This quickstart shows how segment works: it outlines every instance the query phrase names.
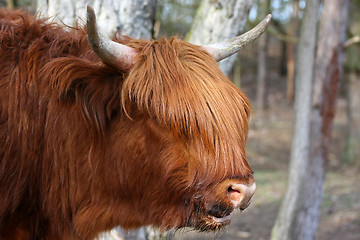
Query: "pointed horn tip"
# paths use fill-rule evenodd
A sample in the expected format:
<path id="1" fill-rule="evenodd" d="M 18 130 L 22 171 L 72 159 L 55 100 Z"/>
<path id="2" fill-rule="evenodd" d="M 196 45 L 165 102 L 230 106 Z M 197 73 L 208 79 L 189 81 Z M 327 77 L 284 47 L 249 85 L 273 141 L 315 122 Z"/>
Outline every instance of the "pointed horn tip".
<path id="1" fill-rule="evenodd" d="M 97 35 L 96 17 L 94 10 L 90 5 L 87 5 L 87 14 L 86 25 L 86 29 L 88 37 L 89 42 L 90 44 L 94 43 L 94 40 L 98 38 Z"/>
<path id="2" fill-rule="evenodd" d="M 213 56 L 216 61 L 219 61 L 228 57 L 237 52 L 242 48 L 249 43 L 253 41 L 257 38 L 266 30 L 270 23 L 272 18 L 272 14 L 268 14 L 260 23 L 253 28 L 247 32 L 241 35 L 231 39 L 223 41 L 218 43 L 210 44 L 203 46 L 208 53 Z"/>
<path id="3" fill-rule="evenodd" d="M 130 70 L 133 66 L 135 57 L 137 53 L 134 49 L 125 45 L 115 42 L 111 41 L 110 39 L 106 38 L 97 30 L 96 17 L 94 9 L 89 5 L 87 5 L 87 17 L 86 28 L 88 40 L 90 46 L 94 53 L 105 63 L 120 69 L 126 70 Z"/>
<path id="4" fill-rule="evenodd" d="M 267 21 L 265 22 L 270 22 L 272 19 L 272 14 L 268 14 L 265 19 Z"/>
<path id="5" fill-rule="evenodd" d="M 260 23 L 257 23 L 259 24 L 252 29 L 264 29 L 264 30 L 269 26 L 272 19 L 272 14 L 268 14 Z"/>
<path id="6" fill-rule="evenodd" d="M 87 5 L 87 12 L 94 12 L 94 11 L 91 5 Z"/>
<path id="7" fill-rule="evenodd" d="M 87 5 L 87 17 L 88 21 L 90 19 L 96 19 L 96 17 L 94 9 L 89 5 Z"/>

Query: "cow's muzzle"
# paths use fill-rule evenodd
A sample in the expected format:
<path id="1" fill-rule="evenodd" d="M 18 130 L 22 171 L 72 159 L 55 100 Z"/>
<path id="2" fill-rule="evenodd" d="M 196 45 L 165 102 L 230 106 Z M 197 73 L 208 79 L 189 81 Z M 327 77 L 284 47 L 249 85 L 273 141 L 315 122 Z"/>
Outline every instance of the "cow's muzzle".
<path id="1" fill-rule="evenodd" d="M 236 210 L 238 207 L 241 211 L 245 209 L 249 206 L 251 199 L 255 192 L 256 189 L 256 185 L 254 181 L 253 183 L 249 184 L 238 183 L 234 183 L 229 186 L 227 190 L 227 196 L 233 205 L 233 206 Z"/>

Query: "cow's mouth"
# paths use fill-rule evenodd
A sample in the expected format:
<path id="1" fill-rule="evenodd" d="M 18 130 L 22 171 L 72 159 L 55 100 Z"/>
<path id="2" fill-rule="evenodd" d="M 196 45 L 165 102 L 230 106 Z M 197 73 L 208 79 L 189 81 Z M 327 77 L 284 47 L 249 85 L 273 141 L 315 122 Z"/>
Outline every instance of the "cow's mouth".
<path id="1" fill-rule="evenodd" d="M 215 223 L 220 224 L 227 224 L 229 223 L 231 219 L 231 215 L 230 214 L 232 213 L 233 209 L 232 207 L 229 207 L 225 205 L 213 205 L 207 212 L 208 215 Z"/>
<path id="2" fill-rule="evenodd" d="M 213 216 L 211 214 L 210 216 L 212 219 L 213 220 L 217 223 L 220 224 L 228 224 L 226 223 L 230 222 L 231 218 L 231 215 L 230 214 L 222 217 Z"/>
<path id="3" fill-rule="evenodd" d="M 190 225 L 192 227 L 200 231 L 215 231 L 223 229 L 224 227 L 230 223 L 231 218 L 231 214 L 233 210 L 233 207 L 225 205 L 226 204 L 215 204 L 211 206 L 206 210 L 204 208 L 203 210 L 197 209 L 195 217 Z"/>

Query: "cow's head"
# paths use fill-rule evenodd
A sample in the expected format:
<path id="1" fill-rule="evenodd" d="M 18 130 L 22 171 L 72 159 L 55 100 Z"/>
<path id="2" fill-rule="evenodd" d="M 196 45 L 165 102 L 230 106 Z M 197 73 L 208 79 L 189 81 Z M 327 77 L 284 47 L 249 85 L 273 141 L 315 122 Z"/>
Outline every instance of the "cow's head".
<path id="1" fill-rule="evenodd" d="M 122 113 L 111 125 L 111 156 L 118 173 L 117 187 L 113 189 L 121 200 L 118 204 L 128 207 L 122 213 L 123 227 L 129 228 L 144 225 L 157 225 L 165 228 L 190 226 L 202 230 L 217 230 L 230 222 L 230 213 L 235 209 L 243 210 L 248 206 L 256 188 L 253 173 L 246 159 L 245 146 L 247 138 L 250 104 L 242 92 L 235 87 L 219 69 L 216 62 L 238 51 L 244 44 L 244 38 L 247 42 L 253 40 L 264 31 L 270 20 L 270 15 L 257 27 L 244 35 L 225 42 L 203 46 L 194 45 L 175 38 L 168 40 L 145 42 L 147 41 L 130 40 L 123 44 L 104 38 L 96 29 L 95 15 L 92 9 L 88 8 L 87 30 L 89 42 L 94 52 L 103 62 L 127 73 L 122 86 L 121 95 Z"/>

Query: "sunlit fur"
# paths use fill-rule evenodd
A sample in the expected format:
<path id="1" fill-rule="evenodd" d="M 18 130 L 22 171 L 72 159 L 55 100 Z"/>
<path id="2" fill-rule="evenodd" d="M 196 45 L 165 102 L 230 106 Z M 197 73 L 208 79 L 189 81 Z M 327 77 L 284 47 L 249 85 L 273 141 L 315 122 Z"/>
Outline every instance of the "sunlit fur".
<path id="1" fill-rule="evenodd" d="M 224 225 L 213 223 L 207 214 L 208 210 L 217 206 L 226 206 L 224 212 L 232 211 L 231 205 L 224 191 L 230 178 L 245 183 L 253 182 L 252 172 L 246 158 L 245 149 L 248 127 L 249 103 L 245 96 L 222 73 L 213 59 L 199 47 L 175 38 L 158 41 L 142 41 L 120 36 L 115 40 L 137 49 L 138 53 L 134 67 L 128 72 L 103 64 L 89 48 L 84 28 L 65 29 L 55 24 L 47 24 L 24 13 L 0 11 L 0 239 L 91 239 L 98 233 L 120 225 L 125 228 L 133 228 L 145 225 L 159 226 L 164 229 L 191 226 L 205 231 L 221 229 Z"/>

